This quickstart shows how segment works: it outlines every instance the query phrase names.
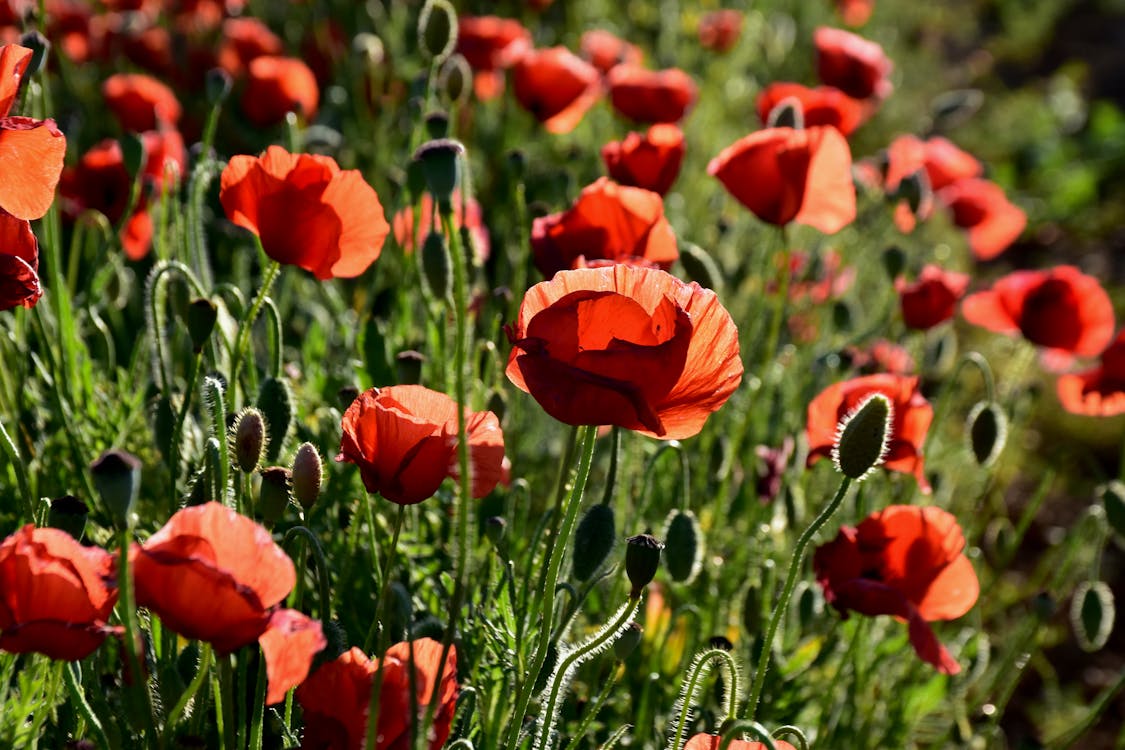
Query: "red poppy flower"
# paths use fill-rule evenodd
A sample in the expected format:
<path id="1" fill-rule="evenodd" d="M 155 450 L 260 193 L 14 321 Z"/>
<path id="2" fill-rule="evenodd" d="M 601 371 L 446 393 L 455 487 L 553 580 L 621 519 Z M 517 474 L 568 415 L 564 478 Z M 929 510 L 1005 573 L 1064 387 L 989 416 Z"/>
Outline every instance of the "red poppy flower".
<path id="1" fill-rule="evenodd" d="M 722 744 L 720 736 L 702 733 L 692 736 L 685 745 L 683 750 L 719 750 Z M 768 750 L 764 743 L 734 739 L 727 744 L 728 750 Z M 797 750 L 790 743 L 775 739 L 773 743 L 777 750 Z"/>
<path id="2" fill-rule="evenodd" d="M 222 40 L 217 55 L 217 64 L 233 78 L 239 78 L 244 74 L 252 61 L 260 57 L 275 57 L 283 54 L 284 48 L 282 40 L 261 20 L 251 17 L 225 19 L 222 26 Z"/>
<path id="3" fill-rule="evenodd" d="M 652 71 L 633 64 L 622 64 L 613 68 L 605 75 L 612 107 L 621 115 L 636 122 L 649 123 L 674 123 L 683 119 L 698 97 L 697 86 L 688 74 L 677 68 Z"/>
<path id="4" fill-rule="evenodd" d="M 816 49 L 816 63 L 819 80 L 823 83 L 837 88 L 855 99 L 885 99 L 894 88 L 888 78 L 893 66 L 880 45 L 847 31 L 826 27 L 818 27 L 814 33 L 814 45 Z"/>
<path id="5" fill-rule="evenodd" d="M 897 375 L 910 375 L 916 371 L 916 367 L 913 357 L 906 348 L 885 339 L 878 339 L 865 348 L 850 346 L 846 347 L 844 351 L 850 361 L 851 367 L 858 372 L 865 374 L 887 373 Z"/>
<path id="6" fill-rule="evenodd" d="M 65 532 L 51 528 L 36 528 L 29 523 L 0 543 L 0 649 L 12 653 L 37 652 L 52 658 L 71 661 L 85 658 L 98 648 L 112 630 L 106 625 L 117 599 L 117 589 L 113 583 L 112 555 L 98 548 L 83 546 Z"/>
<path id="7" fill-rule="evenodd" d="M 970 295 L 962 303 L 962 313 L 969 322 L 995 332 L 1009 334 L 1021 334 L 1032 343 L 1047 348 L 1057 355 L 1095 356 L 1105 348 L 1112 338 L 1115 325 L 1113 306 L 1107 294 L 1096 278 L 1084 274 L 1072 266 L 1059 266 L 1045 271 L 1018 271 L 997 280 L 991 289 Z"/>
<path id="8" fill-rule="evenodd" d="M 445 395 L 417 384 L 368 389 L 354 400 L 343 416 L 341 448 L 336 460 L 357 464 L 366 489 L 400 505 L 416 504 L 432 496 L 446 477 L 458 478 L 459 466 L 457 451 L 458 422 L 456 401 Z M 472 476 L 471 493 L 474 498 L 484 497 L 494 489 L 500 478 L 504 450 L 503 435 L 496 415 L 489 411 L 465 413 Z"/>
<path id="9" fill-rule="evenodd" d="M 115 115 L 124 130 L 138 132 L 153 130 L 159 126 L 174 126 L 179 121 L 182 111 L 179 103 L 171 88 L 149 75 L 120 73 L 112 76 L 103 83 L 102 92 L 108 106 Z"/>
<path id="10" fill-rule="evenodd" d="M 463 16 L 458 19 L 457 52 L 463 55 L 474 72 L 474 90 L 478 99 L 484 101 L 498 96 L 503 91 L 503 78 L 499 72 L 509 67 L 532 46 L 530 33 L 518 20 L 494 16 Z"/>
<path id="11" fill-rule="evenodd" d="M 304 750 L 353 750 L 364 747 L 371 690 L 375 674 L 382 668 L 383 681 L 380 689 L 376 749 L 381 750 L 405 750 L 409 745 L 411 730 L 411 650 L 413 654 L 415 694 L 418 712 L 416 721 L 420 722 L 426 712 L 435 685 L 440 679 L 439 702 L 428 746 L 430 750 L 439 750 L 448 739 L 459 688 L 456 677 L 456 647 L 451 647 L 444 665 L 440 664 L 442 644 L 430 638 L 423 638 L 410 643 L 397 643 L 390 648 L 382 660 L 371 660 L 358 648 L 353 648 L 336 659 L 319 667 L 296 691 L 296 697 L 304 711 Z"/>
<path id="12" fill-rule="evenodd" d="M 835 0 L 836 10 L 845 25 L 853 27 L 861 26 L 867 23 L 874 9 L 875 0 Z"/>
<path id="13" fill-rule="evenodd" d="M 581 56 L 592 64 L 603 75 L 607 74 L 611 69 L 620 64 L 640 65 L 644 58 L 643 51 L 637 46 L 622 39 L 609 31 L 598 29 L 594 29 L 584 32 L 580 40 L 580 48 Z"/>
<path id="14" fill-rule="evenodd" d="M 649 261 L 667 269 L 679 256 L 673 231 L 663 212 L 663 202 L 658 194 L 641 188 L 624 187 L 604 177 L 584 188 L 575 204 L 567 211 L 535 219 L 532 225 L 531 240 L 536 266 L 544 276 L 550 277 L 558 271 L 573 268 L 579 260 L 607 259 L 616 262 L 628 262 L 633 259 Z"/>
<path id="15" fill-rule="evenodd" d="M 923 269 L 914 283 L 909 284 L 900 278 L 895 283 L 896 290 L 899 294 L 903 318 L 909 328 L 926 330 L 952 317 L 956 303 L 963 296 L 969 285 L 970 277 L 966 274 L 948 271 L 928 263 Z"/>
<path id="16" fill-rule="evenodd" d="M 134 545 L 129 554 L 135 577 L 136 605 L 146 607 L 160 617 L 164 626 L 187 638 L 211 643 L 217 652 L 225 655 L 258 640 L 266 662 L 268 679 L 267 704 L 281 701 L 289 689 L 304 681 L 316 653 L 326 645 L 320 623 L 294 610 L 279 608 L 297 581 L 293 563 L 262 526 L 215 501 L 177 511 L 164 526 L 142 545 Z"/>
<path id="17" fill-rule="evenodd" d="M 960 666 L 939 641 L 928 624 L 933 621 L 957 619 L 971 609 L 979 596 L 979 582 L 971 563 L 964 554 L 965 540 L 954 516 L 938 507 L 891 506 L 870 515 L 855 528 L 842 527 L 836 538 L 815 551 L 813 563 L 818 582 L 823 588 L 826 601 L 846 617 L 849 610 L 868 615 L 893 615 L 908 622 L 910 640 L 918 656 L 945 674 L 959 674 Z"/>
<path id="18" fill-rule="evenodd" d="M 1093 416 L 1106 417 L 1125 413 L 1125 330 L 1123 330 L 1101 355 L 1099 365 L 1089 370 L 1060 376 L 1057 383 L 1057 392 L 1061 405 L 1071 413 Z"/>
<path id="19" fill-rule="evenodd" d="M 784 127 L 764 129 L 746 136 L 725 149 L 708 164 L 708 173 L 718 178 L 731 194 L 763 221 L 781 226 L 792 221 L 814 227 L 827 234 L 835 233 L 853 221 L 856 215 L 856 196 L 851 174 L 851 154 L 844 136 L 833 127 L 812 127 L 801 130 Z"/>
<path id="20" fill-rule="evenodd" d="M 994 183 L 981 179 L 961 179 L 940 190 L 935 196 L 937 201 L 951 210 L 953 221 L 957 226 L 967 230 L 969 246 L 975 258 L 982 260 L 990 260 L 1001 254 L 1019 237 L 1026 225 L 1026 214 L 1008 200 L 1002 189 Z"/>
<path id="21" fill-rule="evenodd" d="M 527 51 L 519 59 L 512 69 L 514 94 L 521 105 L 542 123 L 548 132 L 559 134 L 572 131 L 600 95 L 600 79 L 597 69 L 576 56 L 564 47 L 554 47 L 548 49 Z"/>
<path id="22" fill-rule="evenodd" d="M 34 306 L 42 294 L 37 272 L 38 266 L 38 246 L 29 221 L 15 218 L 0 208 L 0 312 L 19 306 L 30 308 Z"/>
<path id="23" fill-rule="evenodd" d="M 884 465 L 888 470 L 914 474 L 921 492 L 930 493 L 930 487 L 925 477 L 922 450 L 928 430 L 933 419 L 933 409 L 918 389 L 919 378 L 890 374 L 876 374 L 856 378 L 831 385 L 814 398 L 808 407 L 806 430 L 809 447 L 808 462 L 810 466 L 821 458 L 830 456 L 837 437 L 838 424 L 868 396 L 877 392 L 887 396 L 893 404 L 893 426 Z"/>
<path id="24" fill-rule="evenodd" d="M 757 111 L 763 125 L 768 124 L 770 113 L 785 100 L 795 100 L 802 111 L 804 127 L 823 126 L 832 126 L 838 130 L 846 137 L 856 130 L 865 118 L 863 105 L 858 101 L 848 96 L 838 89 L 828 86 L 811 88 L 795 83 L 779 82 L 767 86 L 759 95 L 757 101 Z"/>
<path id="25" fill-rule="evenodd" d="M 487 229 L 484 225 L 480 203 L 474 197 L 462 202 L 459 189 L 454 189 L 451 199 L 454 211 L 454 225 L 458 228 L 467 227 L 472 238 L 477 261 L 482 263 L 490 257 L 490 241 Z M 413 208 L 409 205 L 396 213 L 392 221 L 394 235 L 396 240 L 406 253 L 412 253 L 431 229 L 435 227 L 432 197 L 428 191 L 422 194 L 418 226 L 418 238 L 411 235 L 414 229 Z M 462 220 L 467 216 L 467 221 Z"/>
<path id="26" fill-rule="evenodd" d="M 795 250 L 790 253 L 789 264 L 791 279 L 789 289 L 789 298 L 794 301 L 808 300 L 817 306 L 829 301 L 843 296 L 855 281 L 856 269 L 851 266 L 843 266 L 842 255 L 831 247 L 816 256 L 801 250 Z M 771 280 L 766 283 L 766 289 L 772 294 L 777 292 L 777 281 Z M 777 255 L 777 268 L 782 268 L 782 255 Z"/>
<path id="27" fill-rule="evenodd" d="M 717 52 L 725 52 L 734 47 L 740 37 L 743 21 L 743 17 L 740 11 L 732 9 L 722 9 L 707 13 L 702 17 L 698 29 L 698 35 L 700 43 L 703 47 Z"/>
<path id="28" fill-rule="evenodd" d="M 100 211 L 114 224 L 121 221 L 127 208 L 133 179 L 125 168 L 120 142 L 107 138 L 85 153 L 76 166 L 65 171 L 60 183 L 64 211 L 73 219 L 86 209 Z M 148 132 L 141 134 L 145 155 L 142 178 L 146 187 L 132 213 L 126 220 L 122 229 L 121 240 L 124 252 L 130 260 L 138 260 L 146 256 L 150 249 L 154 226 L 148 210 L 148 194 L 159 194 L 167 178 L 181 176 L 185 169 L 185 151 L 182 136 L 174 130 Z"/>
<path id="29" fill-rule="evenodd" d="M 289 111 L 299 112 L 308 122 L 315 118 L 319 101 L 319 88 L 312 70 L 300 59 L 276 56 L 264 56 L 253 59 L 248 66 L 248 80 L 242 99 L 242 108 L 249 122 L 262 127 L 274 125 L 283 121 Z"/>
<path id="30" fill-rule="evenodd" d="M 925 169 L 932 190 L 939 190 L 958 181 L 981 176 L 983 169 L 981 162 L 943 137 L 935 136 L 924 141 L 912 135 L 904 135 L 895 139 L 888 148 L 888 161 L 886 181 L 886 190 L 891 191 L 896 189 L 901 179 L 920 169 Z"/>
<path id="31" fill-rule="evenodd" d="M 548 414 L 569 425 L 615 425 L 665 439 L 683 439 L 699 433 L 708 416 L 722 406 L 739 384 L 743 372 L 735 324 L 714 293 L 694 283 L 687 284 L 660 270 L 619 265 L 562 272 L 530 289 L 524 297 L 515 326 L 507 330 L 513 346 L 506 373 L 511 383 L 532 395 Z"/>
<path id="32" fill-rule="evenodd" d="M 611 177 L 622 185 L 638 187 L 663 195 L 667 193 L 679 173 L 685 153 L 684 133 L 676 126 L 671 124 L 659 124 L 651 126 L 644 136 L 633 131 L 622 141 L 613 141 L 603 146 L 601 154 Z"/>
<path id="33" fill-rule="evenodd" d="M 220 199 L 229 220 L 257 234 L 267 255 L 279 263 L 296 265 L 313 273 L 319 279 L 355 277 L 363 273 L 379 256 L 389 229 L 377 193 L 365 182 L 359 170 L 341 170 L 332 157 L 289 153 L 278 146 L 271 146 L 259 157 L 239 155 L 232 158 L 221 175 Z"/>
<path id="34" fill-rule="evenodd" d="M 19 45 L 10 44 L 0 47 L 0 174 L 4 175 L 0 183 L 0 208 L 18 219 L 30 220 L 42 217 L 51 205 L 62 168 L 67 141 L 52 119 L 36 120 L 26 117 L 8 116 L 17 97 L 22 76 L 31 58 L 32 51 Z"/>

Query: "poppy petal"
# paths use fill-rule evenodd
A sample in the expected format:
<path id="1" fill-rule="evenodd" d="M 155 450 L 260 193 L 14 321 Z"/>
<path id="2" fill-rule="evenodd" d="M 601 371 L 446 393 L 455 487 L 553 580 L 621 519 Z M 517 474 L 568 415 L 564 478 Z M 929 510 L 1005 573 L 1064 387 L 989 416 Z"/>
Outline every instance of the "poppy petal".
<path id="1" fill-rule="evenodd" d="M 17 218 L 30 220 L 42 217 L 50 207 L 61 174 L 66 148 L 66 138 L 51 119 L 40 121 L 22 117 L 0 117 L 0 173 L 5 176 L 0 182 L 0 207 Z"/>
<path id="2" fill-rule="evenodd" d="M 268 686 L 265 704 L 270 705 L 283 701 L 288 690 L 300 684 L 307 677 L 314 656 L 328 644 L 320 623 L 295 610 L 282 609 L 273 612 L 266 629 L 258 639 L 266 665 Z"/>

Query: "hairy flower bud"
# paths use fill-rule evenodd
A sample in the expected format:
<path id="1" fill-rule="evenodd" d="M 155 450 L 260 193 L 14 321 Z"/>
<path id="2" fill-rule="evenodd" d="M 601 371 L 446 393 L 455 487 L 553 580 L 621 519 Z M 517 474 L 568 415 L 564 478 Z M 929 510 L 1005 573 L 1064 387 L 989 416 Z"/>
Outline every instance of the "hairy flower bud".
<path id="1" fill-rule="evenodd" d="M 247 407 L 236 416 L 235 421 L 230 430 L 229 441 L 235 464 L 243 473 L 250 473 L 258 467 L 266 441 L 265 426 L 261 412 L 253 407 Z"/>
<path id="2" fill-rule="evenodd" d="M 841 421 L 838 427 L 836 442 L 832 449 L 832 458 L 838 470 L 846 476 L 857 481 L 864 479 L 870 472 L 884 461 L 892 432 L 893 418 L 893 409 L 890 399 L 881 393 L 873 393 L 858 405 L 855 410 Z"/>
<path id="3" fill-rule="evenodd" d="M 319 498 L 323 473 L 322 461 L 316 447 L 306 441 L 297 450 L 291 471 L 293 496 L 306 512 L 312 508 Z"/>

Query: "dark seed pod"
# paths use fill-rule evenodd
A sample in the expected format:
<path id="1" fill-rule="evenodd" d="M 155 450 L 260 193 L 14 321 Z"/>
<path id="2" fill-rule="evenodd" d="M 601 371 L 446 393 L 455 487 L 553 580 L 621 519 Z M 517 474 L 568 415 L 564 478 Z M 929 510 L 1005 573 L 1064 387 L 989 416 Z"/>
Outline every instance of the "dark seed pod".
<path id="1" fill-rule="evenodd" d="M 450 103 L 463 104 L 467 102 L 472 91 L 472 71 L 465 57 L 459 54 L 453 54 L 443 63 L 438 76 L 438 90 L 444 93 Z"/>
<path id="2" fill-rule="evenodd" d="M 579 581 L 589 580 L 603 564 L 612 551 L 616 541 L 615 516 L 611 505 L 597 504 L 590 507 L 581 518 L 575 532 L 572 565 L 572 576 Z"/>
<path id="3" fill-rule="evenodd" d="M 995 463 L 1005 444 L 1007 435 L 1007 419 L 1001 407 L 994 402 L 977 402 L 970 412 L 967 419 L 971 449 L 978 464 L 987 467 Z"/>
<path id="4" fill-rule="evenodd" d="M 266 462 L 273 463 L 277 461 L 288 433 L 292 425 L 295 411 L 292 394 L 288 383 L 282 378 L 269 377 L 262 382 L 258 398 L 258 408 L 265 419 L 269 436 L 265 456 Z"/>
<path id="5" fill-rule="evenodd" d="M 625 562 L 626 573 L 632 585 L 630 598 L 637 598 L 646 586 L 653 580 L 659 567 L 660 559 L 664 545 L 651 534 L 640 534 L 627 539 Z"/>
<path id="6" fill-rule="evenodd" d="M 1079 645 L 1086 652 L 1098 651 L 1105 645 L 1112 631 L 1115 618 L 1115 601 L 1111 590 L 1102 580 L 1080 584 L 1074 595 L 1070 610 L 1070 620 Z"/>
<path id="7" fill-rule="evenodd" d="M 449 210 L 452 192 L 456 186 L 460 175 L 460 158 L 466 152 L 463 144 L 456 140 L 443 138 L 428 141 L 417 148 L 413 156 L 414 160 L 421 163 L 423 175 L 429 190 L 443 210 Z"/>
<path id="8" fill-rule="evenodd" d="M 121 529 L 133 525 L 133 510 L 139 493 L 142 463 L 136 456 L 124 451 L 114 449 L 103 452 L 99 458 L 91 464 L 90 471 L 94 485 L 101 499 L 102 505 Z"/>
<path id="9" fill-rule="evenodd" d="M 703 542 L 698 520 L 690 510 L 674 510 L 667 518 L 663 534 L 665 541 L 664 556 L 669 576 L 674 582 L 689 583 L 697 576 L 701 566 L 703 551 Z"/>
<path id="10" fill-rule="evenodd" d="M 203 350 L 216 325 L 218 317 L 218 307 L 207 298 L 196 298 L 188 304 L 184 319 L 193 347 L 193 352 L 197 354 Z"/>

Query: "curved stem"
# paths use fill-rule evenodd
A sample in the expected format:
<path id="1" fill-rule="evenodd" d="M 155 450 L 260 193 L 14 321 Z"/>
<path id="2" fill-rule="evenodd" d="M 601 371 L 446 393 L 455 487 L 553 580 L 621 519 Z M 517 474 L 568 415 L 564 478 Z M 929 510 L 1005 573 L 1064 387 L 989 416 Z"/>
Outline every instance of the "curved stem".
<path id="1" fill-rule="evenodd" d="M 201 647 L 197 673 L 175 704 L 168 716 L 164 726 L 162 742 L 165 747 L 170 746 L 174 730 L 179 720 L 209 674 L 212 651 L 210 643 L 202 642 Z"/>
<path id="2" fill-rule="evenodd" d="M 320 597 L 320 619 L 325 622 L 330 621 L 332 616 L 329 570 L 327 559 L 319 539 L 306 526 L 295 526 L 287 531 L 285 537 L 287 543 L 293 538 L 299 536 L 309 541 L 316 562 L 318 590 Z M 395 540 L 392 544 L 397 543 L 398 524 L 396 524 Z M 302 559 L 300 565 L 303 570 L 304 563 Z M 303 553 L 299 556 L 303 558 Z"/>
<path id="3" fill-rule="evenodd" d="M 714 662 L 718 661 L 726 668 L 728 687 L 724 708 L 727 722 L 734 720 L 738 693 L 738 674 L 737 665 L 730 653 L 723 649 L 709 649 L 700 653 L 693 659 L 681 687 L 678 703 L 680 707 L 679 714 L 674 723 L 675 729 L 666 750 L 682 750 L 683 735 L 687 725 L 692 706 L 695 702 L 700 683 L 712 670 Z"/>
<path id="4" fill-rule="evenodd" d="M 794 550 L 780 598 L 776 604 L 766 631 L 745 712 L 745 719 L 753 720 L 760 698 L 769 664 L 773 640 L 781 620 L 785 613 L 795 585 L 797 576 L 801 570 L 806 550 L 818 531 L 834 514 L 842 502 L 852 482 L 852 478 L 844 476 L 835 496 L 799 537 Z"/>
<path id="5" fill-rule="evenodd" d="M 809 747 L 807 738 L 804 733 L 800 728 L 793 725 L 783 725 L 775 729 L 772 734 L 772 738 L 779 739 L 785 736 L 790 736 L 795 737 L 799 746 L 799 750 L 808 750 Z"/>
<path id="6" fill-rule="evenodd" d="M 280 269 L 280 263 L 272 261 L 267 268 L 264 278 L 247 314 L 243 317 L 240 323 L 232 356 L 230 385 L 233 394 L 237 394 L 239 372 L 249 341 L 250 332 L 257 317 L 260 313 L 273 283 Z M 255 235 L 256 244 L 261 250 L 261 240 Z"/>
<path id="7" fill-rule="evenodd" d="M 100 750 L 111 750 L 111 746 L 101 723 L 85 698 L 77 673 L 79 666 L 78 662 L 71 662 L 63 666 L 66 685 L 72 701 L 93 735 Z"/>
<path id="8" fill-rule="evenodd" d="M 756 740 L 765 745 L 768 750 L 777 750 L 775 740 L 764 727 L 757 722 L 749 720 L 738 720 L 724 727 L 722 740 L 718 750 L 728 750 L 731 742 L 740 739 L 742 734 L 746 733 L 753 734 Z"/>
<path id="9" fill-rule="evenodd" d="M 184 425 L 198 378 L 202 370 L 203 364 L 203 355 L 201 351 L 195 355 L 194 362 L 180 408 L 176 416 L 173 432 L 170 461 L 170 501 L 174 507 L 176 503 L 176 487 L 182 463 L 182 448 L 181 443 Z"/>
<path id="10" fill-rule="evenodd" d="M 597 426 L 582 426 L 582 452 L 574 485 L 565 505 L 565 517 L 548 562 L 545 585 L 541 589 L 544 594 L 539 625 L 539 635 L 531 665 L 519 690 L 514 711 L 509 722 L 508 735 L 506 745 L 507 750 L 516 750 L 524 717 L 534 689 L 534 685 L 545 661 L 550 640 L 554 613 L 554 593 L 567 545 L 573 533 L 591 465 L 597 432 Z"/>
<path id="11" fill-rule="evenodd" d="M 782 260 L 777 294 L 772 315 L 765 354 L 762 360 L 764 369 L 770 367 L 776 355 L 780 340 L 781 325 L 785 317 L 789 293 L 790 280 L 792 275 L 790 267 L 791 257 L 791 250 L 788 225 L 782 225 L 779 229 L 782 245 Z"/>

